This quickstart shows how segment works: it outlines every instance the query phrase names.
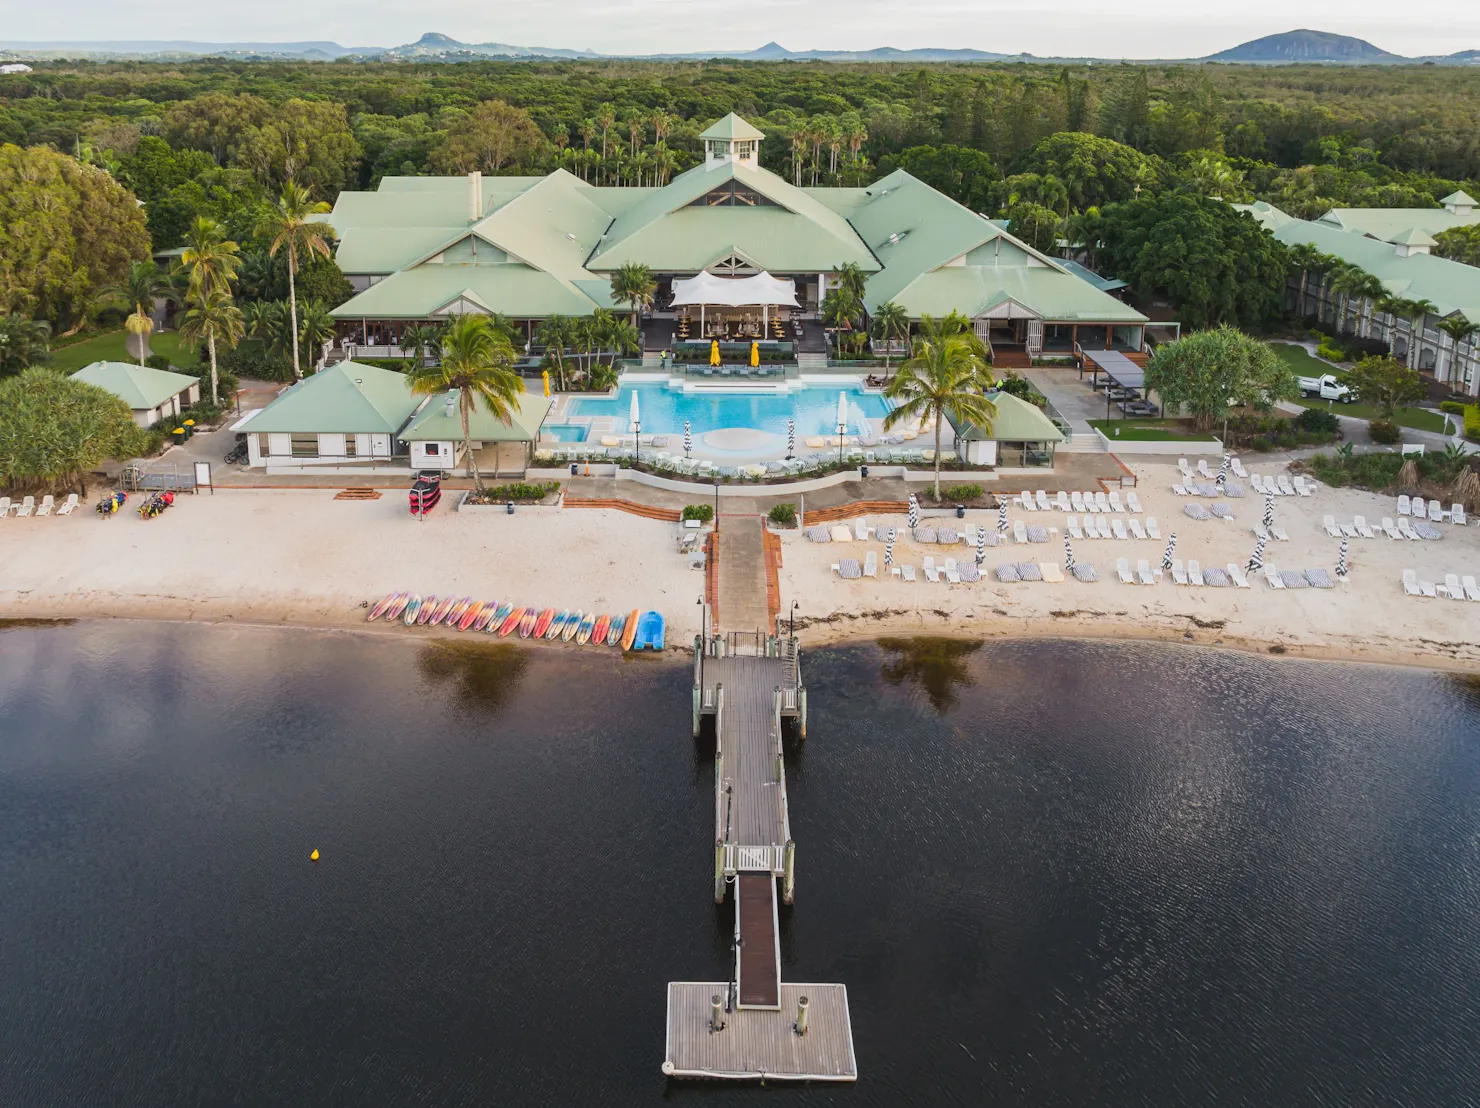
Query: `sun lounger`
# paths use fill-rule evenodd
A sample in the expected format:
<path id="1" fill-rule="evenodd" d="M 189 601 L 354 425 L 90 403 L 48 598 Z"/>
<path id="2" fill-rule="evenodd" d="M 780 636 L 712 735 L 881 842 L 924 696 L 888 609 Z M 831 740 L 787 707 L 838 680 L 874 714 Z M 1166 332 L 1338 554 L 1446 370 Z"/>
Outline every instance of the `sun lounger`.
<path id="1" fill-rule="evenodd" d="M 1203 571 L 1204 586 L 1214 588 L 1230 588 L 1231 582 L 1224 569 L 1217 567 L 1210 567 Z"/>
<path id="2" fill-rule="evenodd" d="M 1281 542 L 1289 542 L 1290 540 L 1287 532 L 1282 528 L 1273 525 L 1270 530 L 1275 540 Z"/>
<path id="3" fill-rule="evenodd" d="M 1143 541 L 1146 537 L 1145 531 L 1140 521 L 1133 517 L 1127 521 L 1127 525 L 1133 538 Z"/>
<path id="4" fill-rule="evenodd" d="M 1044 526 L 1032 525 L 1027 528 L 1027 535 L 1029 543 L 1047 543 L 1049 539 L 1048 529 Z"/>
<path id="5" fill-rule="evenodd" d="M 1226 568 L 1229 576 L 1236 588 L 1247 589 L 1251 587 L 1242 569 L 1235 563 L 1228 563 Z"/>
<path id="6" fill-rule="evenodd" d="M 0 496 L 0 519 L 2 519 L 11 511 L 12 505 L 11 498 L 7 496 Z"/>
<path id="7" fill-rule="evenodd" d="M 1266 493 L 1263 476 L 1252 473 L 1247 478 L 1254 490 L 1262 495 Z"/>
<path id="8" fill-rule="evenodd" d="M 1310 587 L 1320 589 L 1330 589 L 1335 587 L 1335 583 L 1325 569 L 1320 567 L 1304 570 L 1304 575 Z"/>
<path id="9" fill-rule="evenodd" d="M 1353 527 L 1359 536 L 1365 538 L 1374 538 L 1375 534 L 1371 527 L 1366 523 L 1364 516 L 1357 515 L 1354 519 Z"/>
<path id="10" fill-rule="evenodd" d="M 933 557 L 928 556 L 924 558 L 922 568 L 927 581 L 934 583 L 939 583 L 940 579 L 940 573 L 934 562 Z"/>
<path id="11" fill-rule="evenodd" d="M 57 510 L 57 515 L 67 515 L 72 513 L 76 508 L 78 504 L 78 494 L 74 492 L 69 494 L 66 500 Z"/>
<path id="12" fill-rule="evenodd" d="M 1107 495 L 1104 491 L 1098 491 L 1094 493 L 1095 503 L 1100 513 L 1109 514 L 1112 510 Z"/>
<path id="13" fill-rule="evenodd" d="M 1433 583 L 1420 579 L 1419 583 L 1419 587 L 1423 595 L 1428 598 L 1437 598 L 1437 586 Z"/>
<path id="14" fill-rule="evenodd" d="M 1458 600 L 1462 600 L 1466 599 L 1463 587 L 1457 574 L 1451 573 L 1445 574 L 1445 587 L 1447 596 L 1451 599 Z"/>
<path id="15" fill-rule="evenodd" d="M 845 543 L 854 541 L 853 534 L 846 525 L 839 524 L 832 527 L 830 531 L 831 541 L 835 543 Z"/>
<path id="16" fill-rule="evenodd" d="M 1188 577 L 1182 559 L 1173 559 L 1170 572 L 1175 585 L 1184 586 L 1188 585 Z"/>
<path id="17" fill-rule="evenodd" d="M 1467 598 L 1472 601 L 1480 602 L 1480 586 L 1477 586 L 1476 580 L 1473 575 L 1466 575 L 1462 577 L 1462 587 Z"/>
<path id="18" fill-rule="evenodd" d="M 1141 585 L 1155 585 L 1155 578 L 1147 559 L 1140 559 L 1137 565 L 1137 577 Z"/>
<path id="19" fill-rule="evenodd" d="M 1116 518 L 1111 521 L 1112 530 L 1115 538 L 1121 540 L 1126 540 L 1128 536 L 1124 521 L 1118 518 Z"/>
<path id="20" fill-rule="evenodd" d="M 1067 494 L 1061 490 L 1056 494 L 1055 505 L 1056 509 L 1061 512 L 1067 513 L 1071 511 L 1071 506 Z"/>
<path id="21" fill-rule="evenodd" d="M 1308 497 L 1312 495 L 1312 488 L 1306 481 L 1304 475 L 1296 475 L 1293 480 L 1293 486 L 1298 494 L 1303 497 Z"/>
<path id="22" fill-rule="evenodd" d="M 1189 495 L 1189 491 L 1187 487 L 1181 484 L 1173 484 L 1172 489 L 1175 495 L 1184 497 Z"/>
<path id="23" fill-rule="evenodd" d="M 1457 525 L 1462 526 L 1466 525 L 1467 519 L 1463 503 L 1456 502 L 1451 506 L 1450 517 L 1451 523 Z"/>
<path id="24" fill-rule="evenodd" d="M 1413 531 L 1417 534 L 1420 539 L 1429 540 L 1440 540 L 1443 536 L 1441 532 L 1425 521 L 1415 521 L 1412 525 Z"/>
<path id="25" fill-rule="evenodd" d="M 1084 537 L 1088 539 L 1098 539 L 1098 533 L 1094 517 L 1086 514 L 1082 517 Z"/>
<path id="26" fill-rule="evenodd" d="M 856 541 L 866 541 L 869 537 L 873 530 L 866 525 L 866 521 L 862 518 L 854 520 L 853 527 L 854 537 Z"/>
<path id="27" fill-rule="evenodd" d="M 1070 493 L 1070 501 L 1073 512 L 1082 514 L 1086 509 L 1083 494 L 1077 490 Z"/>
<path id="28" fill-rule="evenodd" d="M 35 505 L 35 501 L 34 496 L 28 495 L 23 498 L 20 505 L 16 510 L 17 517 L 24 517 L 33 515 Z"/>
<path id="29" fill-rule="evenodd" d="M 1267 541 L 1271 538 L 1267 530 L 1260 524 L 1255 524 L 1251 529 L 1256 538 L 1263 539 Z"/>
<path id="30" fill-rule="evenodd" d="M 981 579 L 981 575 L 979 567 L 971 560 L 961 562 L 958 569 L 961 582 L 968 583 L 978 583 Z"/>
<path id="31" fill-rule="evenodd" d="M 1112 490 L 1108 495 L 1108 502 L 1112 511 L 1116 513 L 1125 513 L 1126 510 L 1119 496 L 1118 490 Z"/>
<path id="32" fill-rule="evenodd" d="M 1109 521 L 1104 518 L 1096 518 L 1095 523 L 1099 538 L 1107 540 L 1112 538 L 1113 533 L 1110 528 Z"/>
<path id="33" fill-rule="evenodd" d="M 1116 566 L 1118 575 L 1121 582 L 1125 584 L 1134 584 L 1135 580 L 1129 567 L 1129 562 L 1127 558 L 1123 557 L 1117 559 Z"/>
<path id="34" fill-rule="evenodd" d="M 1280 574 L 1287 588 L 1297 590 L 1310 587 L 1309 581 L 1303 570 L 1283 570 Z"/>
<path id="35" fill-rule="evenodd" d="M 1276 478 L 1278 485 L 1281 494 L 1287 496 L 1295 496 L 1296 493 L 1289 477 L 1285 475 L 1281 475 Z"/>
<path id="36" fill-rule="evenodd" d="M 1180 457 L 1177 463 L 1179 470 L 1185 478 L 1191 478 L 1193 473 L 1186 457 Z"/>
<path id="37" fill-rule="evenodd" d="M 1037 563 L 1029 562 L 1021 562 L 1016 564 L 1017 572 L 1021 581 L 1028 582 L 1039 582 L 1043 581 L 1042 573 Z"/>
<path id="38" fill-rule="evenodd" d="M 1206 459 L 1200 458 L 1197 463 L 1197 471 L 1199 475 L 1210 479 L 1214 476 L 1210 471 Z"/>
<path id="39" fill-rule="evenodd" d="M 1063 584 L 1065 580 L 1062 570 L 1058 564 L 1046 562 L 1038 565 L 1043 581 L 1052 584 Z"/>
<path id="40" fill-rule="evenodd" d="M 38 517 L 51 515 L 54 506 L 54 497 L 50 494 L 45 494 L 36 512 Z"/>
<path id="41" fill-rule="evenodd" d="M 1145 523 L 1145 528 L 1147 536 L 1154 540 L 1160 540 L 1161 536 L 1158 523 L 1155 517 L 1147 516 Z"/>
<path id="42" fill-rule="evenodd" d="M 1083 583 L 1094 583 L 1099 581 L 1098 575 L 1093 564 L 1082 562 L 1076 562 L 1072 572 L 1076 580 Z"/>
<path id="43" fill-rule="evenodd" d="M 1018 498 L 1020 506 L 1025 510 L 1030 511 L 1036 511 L 1036 506 L 1032 496 L 1029 492 L 1024 491 L 1020 493 Z"/>
<path id="44" fill-rule="evenodd" d="M 1323 517 L 1323 525 L 1328 535 L 1335 537 L 1340 537 L 1341 531 L 1337 526 L 1333 515 L 1328 514 Z"/>
<path id="45" fill-rule="evenodd" d="M 1143 510 L 1136 491 L 1129 491 L 1126 496 L 1126 500 L 1130 513 L 1138 515 L 1143 514 Z"/>
<path id="46" fill-rule="evenodd" d="M 907 583 L 915 583 L 917 578 L 914 565 L 905 564 L 899 567 L 900 573 L 903 581 Z"/>
<path id="47" fill-rule="evenodd" d="M 1204 521 L 1211 518 L 1211 514 L 1207 508 L 1197 503 L 1193 503 L 1184 506 L 1184 514 L 1193 520 Z"/>
<path id="48" fill-rule="evenodd" d="M 1040 489 L 1035 492 L 1035 500 L 1037 509 L 1041 511 L 1051 511 L 1052 507 L 1045 491 Z"/>
<path id="49" fill-rule="evenodd" d="M 1401 516 L 1398 521 L 1398 529 L 1406 539 L 1417 541 L 1420 537 L 1418 533 L 1409 519 Z"/>
<path id="50" fill-rule="evenodd" d="M 849 558 L 841 559 L 839 563 L 833 563 L 832 568 L 841 578 L 851 580 L 861 578 L 862 573 L 858 560 Z"/>
<path id="51" fill-rule="evenodd" d="M 1404 536 L 1396 528 L 1391 517 L 1384 517 L 1381 522 L 1381 529 L 1390 539 L 1397 540 L 1401 540 Z"/>
<path id="52" fill-rule="evenodd" d="M 1400 494 L 1397 499 L 1397 511 L 1399 516 L 1409 516 L 1411 513 L 1411 504 L 1409 496 L 1405 494 Z"/>
<path id="53" fill-rule="evenodd" d="M 1341 535 L 1348 538 L 1358 537 L 1358 533 L 1354 525 L 1344 523 L 1339 525 Z"/>
<path id="54" fill-rule="evenodd" d="M 1071 538 L 1077 540 L 1082 540 L 1084 536 L 1077 517 L 1071 514 L 1066 518 L 1066 529 Z"/>
<path id="55" fill-rule="evenodd" d="M 1027 528 L 1022 520 L 1014 521 L 1013 527 L 1014 541 L 1020 544 L 1024 544 L 1028 542 Z"/>
<path id="56" fill-rule="evenodd" d="M 1220 503 L 1215 503 L 1209 507 L 1209 511 L 1212 516 L 1231 522 L 1234 518 L 1234 513 L 1227 505 Z"/>
<path id="57" fill-rule="evenodd" d="M 959 539 L 958 534 L 954 528 L 949 526 L 943 526 L 938 529 L 936 540 L 938 544 L 945 545 L 954 545 L 958 543 Z"/>
<path id="58" fill-rule="evenodd" d="M 1187 564 L 1187 571 L 1189 582 L 1192 586 L 1196 586 L 1200 587 L 1204 585 L 1204 580 L 1199 561 L 1195 560 L 1189 560 Z"/>
<path id="59" fill-rule="evenodd" d="M 868 577 L 877 579 L 878 573 L 877 574 L 878 565 L 876 552 L 872 550 L 866 552 L 862 573 L 864 577 Z"/>
<path id="60" fill-rule="evenodd" d="M 999 583 L 1013 583 L 1021 580 L 1016 563 L 999 563 L 995 568 L 995 574 Z"/>
<path id="61" fill-rule="evenodd" d="M 946 579 L 949 583 L 957 584 L 961 583 L 961 578 L 957 568 L 956 560 L 952 558 L 946 558 L 943 563 L 943 572 Z"/>
<path id="62" fill-rule="evenodd" d="M 1428 518 L 1430 522 L 1444 522 L 1446 515 L 1440 504 L 1439 500 L 1436 499 L 1429 501 Z"/>
<path id="63" fill-rule="evenodd" d="M 1267 563 L 1264 567 L 1264 573 L 1267 584 L 1274 589 L 1285 589 L 1286 585 L 1282 576 L 1275 566 L 1271 563 Z"/>
<path id="64" fill-rule="evenodd" d="M 1241 479 L 1249 479 L 1249 474 L 1238 457 L 1231 458 L 1231 467 L 1234 474 Z"/>
<path id="65" fill-rule="evenodd" d="M 1101 511 L 1095 501 L 1094 493 L 1087 491 L 1083 493 L 1084 511 L 1097 514 Z"/>
<path id="66" fill-rule="evenodd" d="M 1413 497 L 1411 503 L 1411 515 L 1413 519 L 1426 519 L 1428 510 L 1427 502 L 1424 498 L 1418 497 Z"/>
<path id="67" fill-rule="evenodd" d="M 1402 574 L 1402 582 L 1405 594 L 1411 596 L 1418 596 L 1422 595 L 1422 591 L 1419 585 L 1416 571 L 1412 569 L 1405 569 Z"/>
<path id="68" fill-rule="evenodd" d="M 1242 485 L 1234 481 L 1226 481 L 1223 487 L 1223 496 L 1231 498 L 1243 498 L 1245 494 Z"/>

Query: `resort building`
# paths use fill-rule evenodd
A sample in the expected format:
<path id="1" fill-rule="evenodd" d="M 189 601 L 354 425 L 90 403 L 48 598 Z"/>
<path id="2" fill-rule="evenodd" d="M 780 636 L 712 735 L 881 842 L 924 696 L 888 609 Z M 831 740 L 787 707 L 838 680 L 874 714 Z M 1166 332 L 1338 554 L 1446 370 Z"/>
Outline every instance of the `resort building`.
<path id="1" fill-rule="evenodd" d="M 466 469 L 457 394 L 430 397 L 414 395 L 406 374 L 345 360 L 293 384 L 266 407 L 245 415 L 232 429 L 246 435 L 248 465 L 276 472 L 342 470 L 393 472 L 432 468 L 456 473 Z M 469 417 L 474 449 L 481 473 L 523 475 L 551 401 L 527 393 L 508 426 L 480 408 Z"/>
<path id="2" fill-rule="evenodd" d="M 1066 436 L 1041 408 L 1012 394 L 997 392 L 988 395 L 997 409 L 990 435 L 968 422 L 959 423 L 948 417 L 954 436 L 952 447 L 958 457 L 967 463 L 1012 468 L 1052 467 L 1055 448 L 1065 441 Z"/>
<path id="3" fill-rule="evenodd" d="M 1380 299 L 1343 295 L 1328 275 L 1306 273 L 1291 271 L 1284 305 L 1302 316 L 1315 316 L 1342 332 L 1387 344 L 1398 359 L 1458 391 L 1474 395 L 1480 390 L 1480 364 L 1474 338 L 1458 341 L 1438 326 L 1441 320 L 1460 316 L 1480 323 L 1480 268 L 1432 255 L 1433 237 L 1427 227 L 1442 231 L 1441 216 L 1480 222 L 1471 212 L 1474 202 L 1464 193 L 1446 197 L 1447 209 L 1334 209 L 1315 222 L 1296 218 L 1265 202 L 1239 206 L 1287 245 L 1305 244 L 1374 275 L 1391 298 L 1432 303 L 1434 310 L 1414 320 L 1380 309 Z"/>
<path id="4" fill-rule="evenodd" d="M 901 170 L 865 188 L 799 188 L 759 165 L 760 130 L 732 113 L 702 133 L 706 160 L 662 187 L 600 187 L 560 169 L 544 177 L 386 177 L 375 192 L 342 192 L 329 219 L 340 239 L 336 258 L 357 294 L 333 311 L 344 357 L 400 356 L 406 327 L 469 312 L 499 313 L 518 324 L 532 353 L 535 326 L 552 315 L 583 316 L 598 308 L 627 310 L 612 300 L 611 278 L 625 263 L 644 263 L 658 282 L 655 303 L 640 321 L 645 362 L 655 367 L 666 350 L 679 362 L 708 360 L 712 342 L 720 341 L 725 361 L 742 361 L 755 343 L 766 360 L 791 359 L 803 367 L 824 365 L 829 350 L 819 316 L 831 276 L 841 265 L 854 264 L 867 276 L 866 310 L 893 300 L 913 319 L 956 311 L 971 319 L 1000 366 L 1026 365 L 1033 356 L 1073 356 L 1076 348 L 1112 348 L 1142 355 L 1147 318 L 1071 269 Z M 740 280 L 765 276 L 742 291 Z"/>
<path id="5" fill-rule="evenodd" d="M 71 374 L 72 379 L 96 386 L 122 399 L 129 407 L 135 422 L 141 427 L 150 427 L 163 420 L 171 420 L 200 399 L 200 383 L 198 379 L 187 375 L 126 362 L 98 361 Z"/>

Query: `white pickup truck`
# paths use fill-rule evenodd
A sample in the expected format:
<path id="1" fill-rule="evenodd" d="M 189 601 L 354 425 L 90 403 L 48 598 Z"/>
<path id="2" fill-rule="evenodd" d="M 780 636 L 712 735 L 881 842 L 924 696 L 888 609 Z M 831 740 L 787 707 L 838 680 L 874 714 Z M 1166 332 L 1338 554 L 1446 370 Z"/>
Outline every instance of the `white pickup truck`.
<path id="1" fill-rule="evenodd" d="M 1297 382 L 1301 394 L 1306 397 L 1319 396 L 1320 398 L 1345 403 L 1352 403 L 1357 398 L 1350 388 L 1340 383 L 1334 375 L 1328 374 L 1320 377 L 1298 377 Z"/>

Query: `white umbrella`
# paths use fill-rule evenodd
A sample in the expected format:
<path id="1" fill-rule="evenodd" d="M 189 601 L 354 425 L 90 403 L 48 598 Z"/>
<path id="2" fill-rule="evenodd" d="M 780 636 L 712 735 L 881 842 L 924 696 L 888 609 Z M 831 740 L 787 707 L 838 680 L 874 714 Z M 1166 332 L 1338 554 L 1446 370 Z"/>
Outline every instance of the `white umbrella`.
<path id="1" fill-rule="evenodd" d="M 1163 571 L 1170 571 L 1172 567 L 1173 554 L 1176 546 L 1177 536 L 1173 531 L 1169 536 L 1169 540 L 1164 555 L 1161 567 Z"/>
<path id="2" fill-rule="evenodd" d="M 846 431 L 847 421 L 847 398 L 846 393 L 840 391 L 839 396 L 837 414 L 837 424 L 840 436 Z"/>
<path id="3" fill-rule="evenodd" d="M 686 456 L 691 454 L 693 444 L 690 421 L 686 419 L 684 427 L 684 448 Z"/>
<path id="4" fill-rule="evenodd" d="M 640 417 L 638 392 L 635 388 L 632 393 L 629 418 L 634 436 L 634 444 L 635 456 L 640 453 Z"/>
<path id="5" fill-rule="evenodd" d="M 1335 573 L 1338 578 L 1346 578 L 1349 572 L 1348 561 L 1348 542 L 1347 538 L 1343 537 L 1340 544 L 1338 562 L 1335 568 Z"/>

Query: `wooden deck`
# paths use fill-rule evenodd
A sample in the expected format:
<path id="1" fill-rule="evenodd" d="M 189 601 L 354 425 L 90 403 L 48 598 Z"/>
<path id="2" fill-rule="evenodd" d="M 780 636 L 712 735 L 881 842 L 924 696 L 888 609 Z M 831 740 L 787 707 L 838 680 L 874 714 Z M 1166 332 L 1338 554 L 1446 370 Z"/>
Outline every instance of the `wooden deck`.
<path id="1" fill-rule="evenodd" d="M 736 935 L 738 942 L 738 987 L 739 1005 L 743 1008 L 777 1008 L 779 1004 L 779 942 L 775 879 L 769 874 L 740 874 L 737 879 Z"/>
<path id="2" fill-rule="evenodd" d="M 710 1030 L 711 996 L 724 996 L 727 983 L 671 982 L 668 988 L 668 1022 L 664 1074 L 672 1077 L 787 1080 L 856 1081 L 858 1075 L 853 1045 L 846 987 L 840 984 L 782 984 L 778 1010 L 742 1009 L 725 1013 L 723 1030 Z M 808 1027 L 805 1036 L 796 1032 L 798 999 L 808 998 Z"/>
<path id="3" fill-rule="evenodd" d="M 705 659 L 704 684 L 722 684 L 724 691 L 718 738 L 720 754 L 716 804 L 716 840 L 742 849 L 733 852 L 735 863 L 726 867 L 731 872 L 762 869 L 775 875 L 780 872 L 779 849 L 790 839 L 784 768 L 779 735 L 775 727 L 774 689 L 785 680 L 783 661 L 775 658 L 729 656 Z M 745 848 L 770 848 L 763 853 Z"/>

